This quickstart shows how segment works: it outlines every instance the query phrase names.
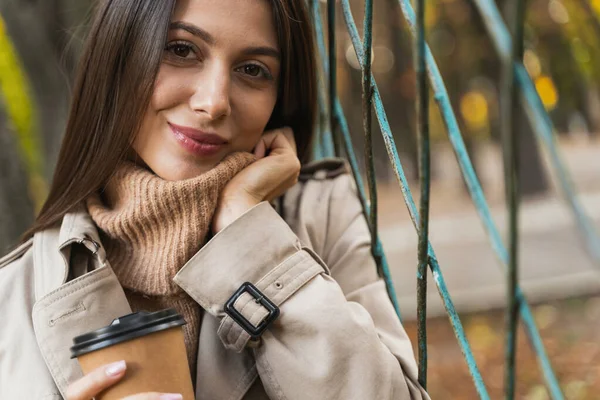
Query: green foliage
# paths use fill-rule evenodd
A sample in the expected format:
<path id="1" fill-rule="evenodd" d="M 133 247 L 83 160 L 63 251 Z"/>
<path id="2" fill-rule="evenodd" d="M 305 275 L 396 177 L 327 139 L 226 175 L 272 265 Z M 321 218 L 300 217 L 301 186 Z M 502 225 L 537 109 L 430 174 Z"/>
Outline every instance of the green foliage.
<path id="1" fill-rule="evenodd" d="M 21 159 L 25 166 L 28 176 L 29 193 L 37 209 L 41 207 L 47 191 L 47 185 L 43 176 L 44 160 L 40 138 L 38 133 L 36 112 L 28 80 L 20 63 L 16 52 L 6 32 L 3 20 L 0 16 L 0 94 L 4 99 L 5 111 L 16 135 L 18 149 Z"/>

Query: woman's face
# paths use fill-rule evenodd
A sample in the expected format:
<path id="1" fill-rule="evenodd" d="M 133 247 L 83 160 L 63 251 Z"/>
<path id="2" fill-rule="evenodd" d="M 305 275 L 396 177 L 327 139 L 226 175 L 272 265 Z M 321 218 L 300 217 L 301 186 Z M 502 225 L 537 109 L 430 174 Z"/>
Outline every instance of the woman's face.
<path id="1" fill-rule="evenodd" d="M 142 162 L 161 178 L 168 180 L 179 180 L 191 178 L 211 169 L 227 155 L 236 151 L 251 151 L 258 142 L 272 113 L 277 99 L 280 64 L 277 38 L 269 1 L 229 0 L 177 0 L 169 30 L 167 42 L 151 101 L 143 119 L 141 128 L 133 143 L 133 149 Z"/>

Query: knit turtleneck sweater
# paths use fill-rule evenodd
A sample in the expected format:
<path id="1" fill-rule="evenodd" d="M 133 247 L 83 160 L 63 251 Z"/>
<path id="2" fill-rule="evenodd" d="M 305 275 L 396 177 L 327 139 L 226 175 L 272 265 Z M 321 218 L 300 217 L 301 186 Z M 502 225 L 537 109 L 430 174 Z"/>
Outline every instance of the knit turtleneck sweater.
<path id="1" fill-rule="evenodd" d="M 184 328 L 184 336 L 191 373 L 195 377 L 201 310 L 200 306 L 177 285 L 173 282 L 173 278 L 188 260 L 206 243 L 219 196 L 225 185 L 240 171 L 253 161 L 254 157 L 248 153 L 235 153 L 225 158 L 220 164 L 200 176 L 180 181 L 166 181 L 146 169 L 131 162 L 121 163 L 102 192 L 93 194 L 86 201 L 89 214 L 97 226 L 107 254 L 107 258 L 124 290 L 133 311 L 156 311 L 167 308 L 174 308 L 188 321 Z"/>

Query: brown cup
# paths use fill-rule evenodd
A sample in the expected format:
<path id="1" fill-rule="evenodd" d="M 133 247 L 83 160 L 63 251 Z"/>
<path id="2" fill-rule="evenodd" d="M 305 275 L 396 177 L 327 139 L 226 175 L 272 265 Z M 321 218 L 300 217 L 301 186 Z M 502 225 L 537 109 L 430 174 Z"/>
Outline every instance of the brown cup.
<path id="1" fill-rule="evenodd" d="M 96 400 L 116 400 L 130 395 L 147 392 L 174 393 L 182 394 L 184 400 L 194 400 L 194 392 L 187 357 L 182 327 L 186 322 L 175 310 L 170 309 L 152 313 L 144 312 L 133 313 L 116 319 L 108 326 L 74 338 L 74 345 L 71 349 L 72 357 L 77 359 L 85 375 L 98 367 L 125 359 L 127 366 L 125 375 L 118 383 L 96 396 Z"/>

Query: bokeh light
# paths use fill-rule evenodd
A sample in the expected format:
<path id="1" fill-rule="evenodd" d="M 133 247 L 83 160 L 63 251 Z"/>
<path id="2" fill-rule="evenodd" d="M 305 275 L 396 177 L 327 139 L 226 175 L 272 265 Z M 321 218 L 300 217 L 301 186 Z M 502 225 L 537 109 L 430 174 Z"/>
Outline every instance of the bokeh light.
<path id="1" fill-rule="evenodd" d="M 538 93 L 544 105 L 547 110 L 551 110 L 555 108 L 558 102 L 558 93 L 555 85 L 552 79 L 548 76 L 542 75 L 535 80 L 535 86 Z"/>
<path id="2" fill-rule="evenodd" d="M 483 93 L 476 91 L 469 91 L 461 98 L 460 105 L 460 111 L 465 121 L 471 130 L 479 130 L 487 127 L 489 115 L 488 107 L 488 103 Z"/>
<path id="3" fill-rule="evenodd" d="M 534 51 L 527 49 L 524 53 L 524 64 L 527 71 L 531 78 L 535 79 L 540 76 L 542 71 L 541 64 L 539 58 Z"/>

